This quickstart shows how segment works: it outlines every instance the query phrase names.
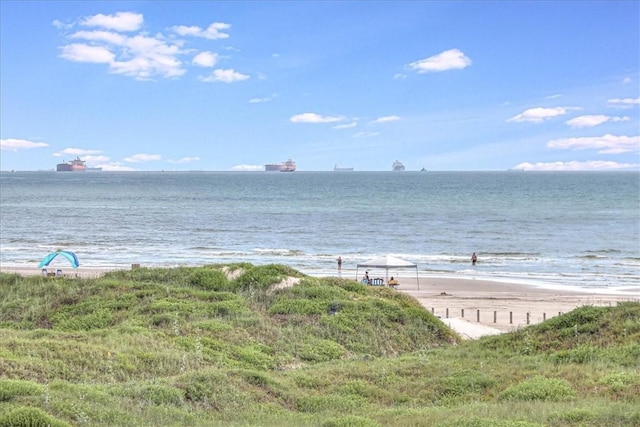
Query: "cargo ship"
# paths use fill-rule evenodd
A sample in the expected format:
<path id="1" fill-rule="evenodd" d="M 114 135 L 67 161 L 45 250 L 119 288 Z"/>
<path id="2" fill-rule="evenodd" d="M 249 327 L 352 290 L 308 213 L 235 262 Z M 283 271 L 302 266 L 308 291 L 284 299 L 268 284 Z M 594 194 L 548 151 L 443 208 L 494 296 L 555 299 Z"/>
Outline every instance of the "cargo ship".
<path id="1" fill-rule="evenodd" d="M 333 170 L 336 171 L 352 171 L 355 169 L 352 167 L 339 167 L 336 163 Z"/>
<path id="2" fill-rule="evenodd" d="M 69 162 L 64 162 L 57 164 L 56 170 L 60 172 L 61 171 L 69 171 L 74 172 L 83 171 L 87 171 L 86 162 L 77 157 L 77 158 Z"/>
<path id="3" fill-rule="evenodd" d="M 392 171 L 403 171 L 405 170 L 405 166 L 399 161 L 397 160 L 393 163 L 392 167 Z"/>
<path id="4" fill-rule="evenodd" d="M 276 163 L 266 164 L 265 167 L 265 171 L 273 171 L 288 172 L 292 172 L 296 170 L 296 166 L 295 162 L 291 159 L 288 159 L 287 161 L 280 163 Z"/>

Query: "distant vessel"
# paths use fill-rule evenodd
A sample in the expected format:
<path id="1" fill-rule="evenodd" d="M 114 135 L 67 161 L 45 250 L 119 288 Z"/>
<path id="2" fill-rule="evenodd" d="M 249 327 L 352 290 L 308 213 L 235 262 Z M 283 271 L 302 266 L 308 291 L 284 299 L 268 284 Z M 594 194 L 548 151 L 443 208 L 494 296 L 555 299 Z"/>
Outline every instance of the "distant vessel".
<path id="1" fill-rule="evenodd" d="M 85 161 L 83 161 L 78 157 L 70 162 L 64 162 L 57 164 L 56 170 L 59 171 L 72 171 L 70 172 L 86 171 L 87 169 Z"/>
<path id="2" fill-rule="evenodd" d="M 397 160 L 393 163 L 392 167 L 392 171 L 403 171 L 405 170 L 405 166 L 399 161 Z"/>
<path id="3" fill-rule="evenodd" d="M 292 172 L 296 170 L 296 166 L 295 162 L 291 159 L 288 159 L 287 161 L 280 163 L 276 163 L 266 164 L 265 167 L 265 171 L 273 171 L 288 172 Z"/>
<path id="4" fill-rule="evenodd" d="M 102 171 L 102 167 L 88 167 L 87 166 L 86 171 L 91 172 L 97 172 Z"/>
<path id="5" fill-rule="evenodd" d="M 296 165 L 294 161 L 290 159 L 288 159 L 282 166 L 280 169 L 281 172 L 294 172 L 296 169 Z"/>
<path id="6" fill-rule="evenodd" d="M 336 171 L 352 171 L 355 169 L 352 167 L 339 167 L 336 163 L 333 170 Z"/>
<path id="7" fill-rule="evenodd" d="M 281 163 L 273 163 L 271 164 L 266 164 L 265 167 L 265 171 L 279 171 L 282 165 Z"/>

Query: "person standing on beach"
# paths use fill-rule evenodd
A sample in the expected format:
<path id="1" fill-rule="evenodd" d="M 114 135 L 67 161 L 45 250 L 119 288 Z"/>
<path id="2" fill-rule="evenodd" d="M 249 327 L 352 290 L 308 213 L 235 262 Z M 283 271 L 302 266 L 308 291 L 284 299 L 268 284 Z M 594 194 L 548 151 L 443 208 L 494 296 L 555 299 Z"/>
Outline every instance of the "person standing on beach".
<path id="1" fill-rule="evenodd" d="M 342 263 L 342 259 L 341 256 L 338 256 L 337 260 L 338 272 L 341 272 Z"/>
<path id="2" fill-rule="evenodd" d="M 476 265 L 477 261 L 477 256 L 475 252 L 474 251 L 471 257 L 471 259 L 472 265 Z"/>

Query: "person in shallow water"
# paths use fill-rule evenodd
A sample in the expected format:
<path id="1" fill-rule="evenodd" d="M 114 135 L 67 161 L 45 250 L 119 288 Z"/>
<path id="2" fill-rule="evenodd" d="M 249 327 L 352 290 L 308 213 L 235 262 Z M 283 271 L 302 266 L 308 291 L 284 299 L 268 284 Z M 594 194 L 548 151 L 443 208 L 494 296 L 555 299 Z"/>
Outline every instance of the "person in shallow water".
<path id="1" fill-rule="evenodd" d="M 472 265 L 476 265 L 477 261 L 477 256 L 475 252 L 474 251 L 471 257 L 471 259 Z"/>
<path id="2" fill-rule="evenodd" d="M 338 256 L 337 260 L 338 272 L 341 272 L 342 263 L 342 259 L 341 256 Z"/>

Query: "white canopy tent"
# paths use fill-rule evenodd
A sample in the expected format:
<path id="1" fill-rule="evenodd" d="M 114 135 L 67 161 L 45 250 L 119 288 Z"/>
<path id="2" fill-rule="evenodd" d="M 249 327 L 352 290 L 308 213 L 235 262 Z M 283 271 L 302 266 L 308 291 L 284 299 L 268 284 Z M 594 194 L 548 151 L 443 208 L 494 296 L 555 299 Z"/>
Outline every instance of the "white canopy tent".
<path id="1" fill-rule="evenodd" d="M 374 268 L 384 268 L 386 272 L 386 281 L 388 284 L 389 269 L 408 269 L 410 268 L 415 269 L 416 275 L 417 286 L 419 290 L 419 281 L 417 265 L 408 261 L 387 255 L 379 257 L 357 264 L 356 275 L 356 280 L 358 280 L 358 272 L 359 268 L 373 269 Z"/>

